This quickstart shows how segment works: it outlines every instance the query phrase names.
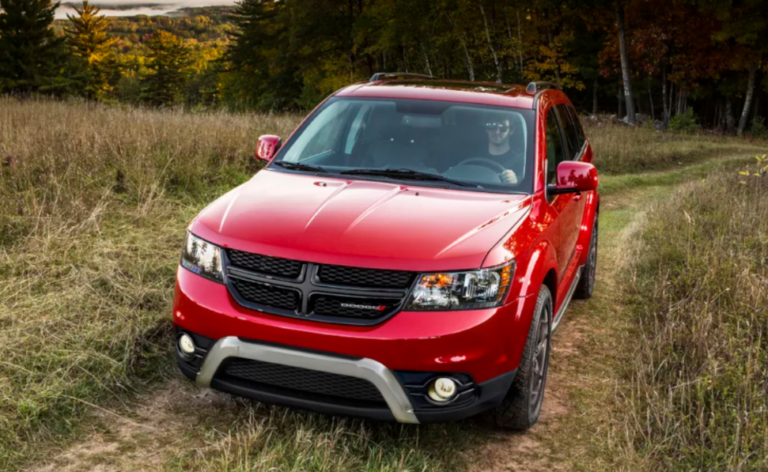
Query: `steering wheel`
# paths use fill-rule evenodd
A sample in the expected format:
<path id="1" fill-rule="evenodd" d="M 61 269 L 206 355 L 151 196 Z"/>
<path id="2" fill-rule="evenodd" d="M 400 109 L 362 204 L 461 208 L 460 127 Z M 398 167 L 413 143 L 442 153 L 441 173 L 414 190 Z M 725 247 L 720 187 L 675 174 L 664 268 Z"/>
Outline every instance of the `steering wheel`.
<path id="1" fill-rule="evenodd" d="M 482 157 L 472 157 L 459 162 L 455 167 L 471 164 L 480 165 L 490 169 L 496 171 L 500 174 L 506 171 L 507 169 L 497 162 L 488 158 Z"/>

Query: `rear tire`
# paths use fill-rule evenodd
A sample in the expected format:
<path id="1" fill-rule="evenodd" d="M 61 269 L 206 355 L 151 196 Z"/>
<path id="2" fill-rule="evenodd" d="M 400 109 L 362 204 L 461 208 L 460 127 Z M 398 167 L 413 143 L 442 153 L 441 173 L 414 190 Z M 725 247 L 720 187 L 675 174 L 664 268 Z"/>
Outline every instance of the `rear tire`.
<path id="1" fill-rule="evenodd" d="M 497 426 L 512 430 L 525 431 L 534 425 L 538 420 L 543 402 L 551 344 L 551 331 L 553 315 L 552 298 L 547 286 L 542 285 L 538 295 L 537 301 L 526 344 L 514 381 L 502 404 L 490 412 L 494 422 Z"/>
<path id="2" fill-rule="evenodd" d="M 598 238 L 598 216 L 596 213 L 593 225 L 593 229 L 586 263 L 582 269 L 581 278 L 574 292 L 575 299 L 588 299 L 593 295 L 596 277 L 597 254 Z"/>

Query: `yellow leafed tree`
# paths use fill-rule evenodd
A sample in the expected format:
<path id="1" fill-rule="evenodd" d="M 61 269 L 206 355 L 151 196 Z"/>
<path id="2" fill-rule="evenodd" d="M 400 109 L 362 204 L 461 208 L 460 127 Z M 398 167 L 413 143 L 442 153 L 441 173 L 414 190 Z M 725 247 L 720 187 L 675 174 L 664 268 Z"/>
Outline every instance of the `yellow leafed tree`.
<path id="1" fill-rule="evenodd" d="M 67 38 L 78 64 L 77 82 L 81 83 L 84 95 L 90 98 L 99 98 L 109 91 L 108 78 L 111 69 L 115 64 L 112 46 L 117 40 L 110 37 L 106 30 L 108 23 L 106 17 L 98 15 L 100 9 L 89 4 L 85 0 L 80 8 L 75 6 L 76 16 L 68 15 L 69 23 L 66 28 Z"/>

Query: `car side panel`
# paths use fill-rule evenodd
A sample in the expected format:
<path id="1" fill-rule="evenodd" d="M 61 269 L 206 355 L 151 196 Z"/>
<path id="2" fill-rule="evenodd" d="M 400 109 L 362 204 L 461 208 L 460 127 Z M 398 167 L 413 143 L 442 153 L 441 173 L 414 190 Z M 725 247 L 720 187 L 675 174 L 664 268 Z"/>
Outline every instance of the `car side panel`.
<path id="1" fill-rule="evenodd" d="M 549 271 L 554 271 L 557 275 L 557 256 L 553 240 L 557 235 L 557 228 L 554 223 L 557 217 L 556 212 L 547 204 L 542 191 L 533 197 L 530 213 L 515 228 L 487 254 L 483 267 L 492 267 L 515 258 L 516 264 L 514 278 L 510 289 L 509 300 L 519 299 L 515 312 L 506 312 L 511 318 L 506 329 L 507 343 L 506 353 L 509 357 L 510 365 L 518 365 L 525 345 L 533 314 L 538 293 Z"/>

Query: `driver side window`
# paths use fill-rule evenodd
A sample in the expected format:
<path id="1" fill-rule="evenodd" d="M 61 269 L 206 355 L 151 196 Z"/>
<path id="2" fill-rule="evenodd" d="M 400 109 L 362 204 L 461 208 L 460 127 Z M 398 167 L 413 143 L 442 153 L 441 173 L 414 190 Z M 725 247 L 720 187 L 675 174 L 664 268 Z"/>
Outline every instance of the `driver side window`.
<path id="1" fill-rule="evenodd" d="M 553 107 L 547 112 L 546 131 L 546 146 L 547 168 L 547 183 L 550 185 L 556 185 L 556 171 L 557 165 L 565 159 L 565 155 L 562 143 L 561 132 L 555 114 Z"/>
<path id="2" fill-rule="evenodd" d="M 321 114 L 318 118 L 313 120 L 301 134 L 283 159 L 289 162 L 301 162 L 332 151 L 344 130 L 344 126 L 350 115 L 356 111 L 357 107 L 352 108 L 348 102 L 341 101 L 330 104 L 326 113 Z"/>

